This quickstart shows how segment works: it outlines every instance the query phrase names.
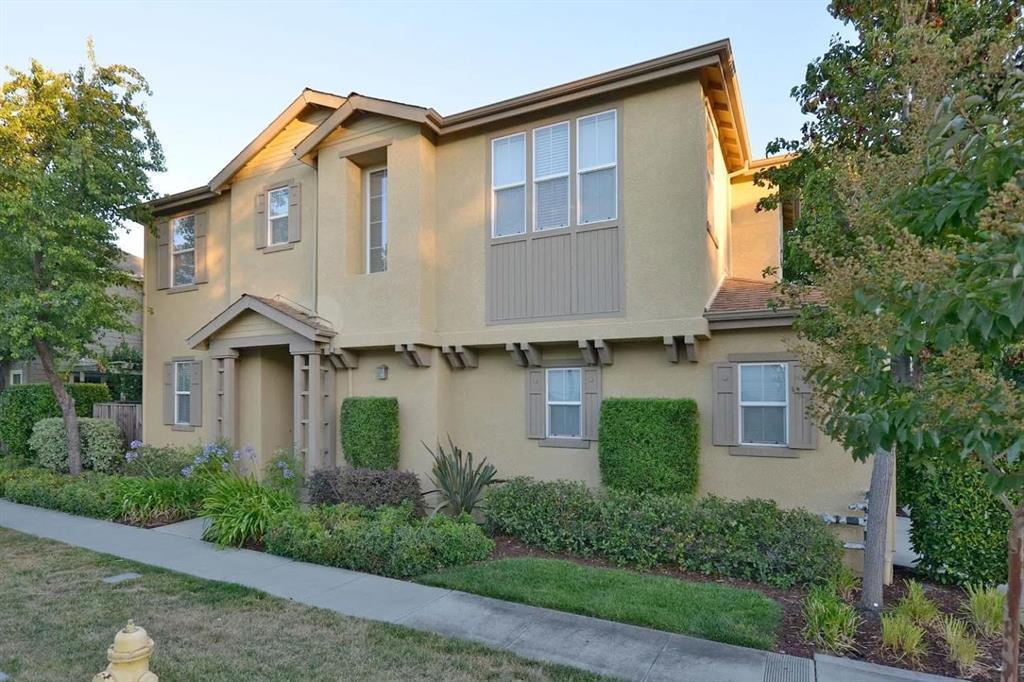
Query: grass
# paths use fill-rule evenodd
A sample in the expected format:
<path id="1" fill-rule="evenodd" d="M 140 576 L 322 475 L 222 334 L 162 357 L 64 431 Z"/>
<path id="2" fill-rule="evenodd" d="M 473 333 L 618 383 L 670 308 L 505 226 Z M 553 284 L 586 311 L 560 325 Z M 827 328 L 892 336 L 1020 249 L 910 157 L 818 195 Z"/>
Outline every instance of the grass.
<path id="1" fill-rule="evenodd" d="M 525 680 L 588 681 L 598 677 L 573 669 L 530 662 L 504 652 L 399 627 L 344 617 L 329 611 L 307 607 L 240 586 L 202 580 L 0 529 L 0 670 L 16 679 L 42 682 L 90 679 L 106 665 L 105 653 L 116 631 L 130 618 L 148 631 L 157 644 L 152 667 L 162 680 L 207 682 L 321 680 Z M 102 584 L 99 578 L 128 571 L 141 573 L 143 578 L 114 585 Z"/>
<path id="2" fill-rule="evenodd" d="M 729 643 L 764 649 L 773 649 L 781 617 L 781 608 L 775 601 L 755 591 L 708 583 L 691 583 L 668 577 L 642 575 L 624 570 L 589 567 L 565 560 L 530 558 L 510 558 L 453 568 L 416 578 L 420 582 L 532 605 L 576 613 Z"/>

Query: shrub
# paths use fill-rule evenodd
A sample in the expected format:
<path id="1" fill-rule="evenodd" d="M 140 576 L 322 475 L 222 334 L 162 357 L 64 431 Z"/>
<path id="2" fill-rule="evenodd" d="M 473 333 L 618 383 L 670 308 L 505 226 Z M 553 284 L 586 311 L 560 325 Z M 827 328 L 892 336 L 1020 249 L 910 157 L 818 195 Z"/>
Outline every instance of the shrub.
<path id="1" fill-rule="evenodd" d="M 264 469 L 263 485 L 275 490 L 279 490 L 288 494 L 294 499 L 298 499 L 304 478 L 303 473 L 305 469 L 304 458 L 301 452 L 296 452 L 293 448 L 277 450 L 274 455 L 267 463 Z"/>
<path id="2" fill-rule="evenodd" d="M 398 399 L 391 397 L 350 397 L 343 400 L 340 415 L 340 437 L 345 458 L 353 467 L 380 469 L 393 469 L 398 466 L 400 445 L 398 411 Z"/>
<path id="3" fill-rule="evenodd" d="M 1002 631 L 1006 596 L 995 587 L 967 586 L 968 602 L 965 608 L 966 614 L 976 630 L 984 637 L 994 637 Z"/>
<path id="4" fill-rule="evenodd" d="M 120 515 L 127 522 L 140 525 L 166 524 L 198 516 L 207 488 L 206 482 L 196 479 L 186 479 L 180 476 L 173 477 L 144 477 L 124 478 L 119 484 L 119 493 L 121 498 Z"/>
<path id="5" fill-rule="evenodd" d="M 899 660 L 906 658 L 912 661 L 919 659 L 926 651 L 926 646 L 924 641 L 925 630 L 904 613 L 895 611 L 890 613 L 883 614 L 881 618 L 881 628 L 882 648 L 888 651 Z"/>
<path id="6" fill-rule="evenodd" d="M 118 477 L 89 472 L 73 477 L 42 469 L 26 468 L 17 471 L 7 481 L 4 487 L 4 496 L 15 502 L 57 510 L 79 515 L 107 519 L 113 519 L 119 517 L 121 501 Z"/>
<path id="7" fill-rule="evenodd" d="M 442 516 L 420 519 L 413 516 L 412 505 L 407 503 L 399 507 L 383 507 L 374 511 L 347 505 L 313 507 L 309 510 L 291 509 L 274 517 L 266 535 L 266 550 L 270 553 L 316 563 L 395 577 L 408 577 L 485 559 L 493 549 L 494 544 L 468 516 L 450 517 Z"/>
<path id="8" fill-rule="evenodd" d="M 698 464 L 700 448 L 699 421 L 695 401 L 687 399 L 640 399 L 610 398 L 602 401 L 599 432 L 599 459 L 602 482 L 610 488 L 622 490 L 663 494 L 691 494 L 696 492 L 698 484 Z"/>
<path id="9" fill-rule="evenodd" d="M 129 445 L 130 449 L 124 456 L 123 470 L 126 476 L 162 477 L 181 476 L 184 469 L 194 463 L 195 457 L 201 453 L 202 449 L 199 445 L 187 446 L 167 446 L 163 447 L 145 444 L 140 441 L 135 441 Z"/>
<path id="10" fill-rule="evenodd" d="M 484 458 L 475 468 L 472 453 L 468 451 L 464 459 L 462 450 L 455 445 L 449 436 L 449 451 L 445 451 L 442 445 L 438 443 L 436 453 L 427 447 L 434 460 L 431 472 L 431 481 L 436 487 L 431 493 L 438 494 L 440 501 L 434 512 L 445 511 L 450 515 L 471 514 L 480 507 L 486 487 L 495 482 L 496 468 Z"/>
<path id="11" fill-rule="evenodd" d="M 48 384 L 26 384 L 9 387 L 0 393 L 0 441 L 6 449 L 9 456 L 26 461 L 30 460 L 31 456 L 29 441 L 35 424 L 41 419 L 61 416 L 61 411 L 51 388 Z M 75 412 L 80 417 L 91 417 L 93 404 L 97 402 L 105 402 L 111 399 L 109 390 L 105 384 L 80 383 L 67 385 L 67 390 L 75 401 Z"/>
<path id="12" fill-rule="evenodd" d="M 834 653 L 844 653 L 854 648 L 856 635 L 861 620 L 853 606 L 844 603 L 829 586 L 820 585 L 812 588 L 804 599 L 802 609 L 806 625 L 804 632 L 805 638 L 815 646 Z"/>
<path id="13" fill-rule="evenodd" d="M 81 443 L 81 460 L 84 468 L 102 472 L 116 472 L 122 465 L 123 438 L 120 429 L 115 422 L 103 419 L 79 418 L 79 424 Z M 65 473 L 69 470 L 68 459 L 68 444 L 66 427 L 61 416 L 43 419 L 36 423 L 29 444 L 36 463 L 43 468 Z"/>
<path id="14" fill-rule="evenodd" d="M 843 601 L 848 602 L 852 601 L 857 591 L 860 587 L 861 581 L 851 569 L 842 564 L 835 575 L 829 580 L 828 584 Z"/>
<path id="15" fill-rule="evenodd" d="M 261 486 L 255 479 L 249 476 L 228 475 L 224 476 L 201 477 L 197 480 L 208 480 L 207 494 L 202 503 L 201 514 L 210 518 L 212 524 L 204 531 L 203 539 L 225 546 L 230 545 L 237 546 L 261 542 L 273 516 L 294 506 L 294 500 L 286 493 Z"/>
<path id="16" fill-rule="evenodd" d="M 974 674 L 979 650 L 978 639 L 969 633 L 965 622 L 947 615 L 941 622 L 943 636 L 947 649 L 947 660 L 957 665 L 958 670 L 962 676 L 969 678 Z"/>
<path id="17" fill-rule="evenodd" d="M 193 458 L 192 462 L 183 468 L 180 473 L 187 478 L 221 479 L 224 474 L 232 474 L 241 475 L 243 467 L 252 467 L 257 459 L 254 451 L 249 445 L 233 452 L 225 440 L 206 442 Z"/>
<path id="18" fill-rule="evenodd" d="M 330 505 L 342 503 L 373 509 L 383 506 L 397 506 L 407 503 L 412 505 L 413 513 L 418 516 L 423 514 L 423 504 L 418 477 L 412 472 L 392 470 L 381 470 L 361 468 L 348 468 L 343 470 L 333 469 L 323 469 L 315 471 L 310 478 L 310 502 L 315 505 Z"/>
<path id="19" fill-rule="evenodd" d="M 894 607 L 893 612 L 904 616 L 914 623 L 923 626 L 929 625 L 939 617 L 939 610 L 936 604 L 926 597 L 922 584 L 914 580 L 907 580 L 905 583 L 907 591 Z"/>

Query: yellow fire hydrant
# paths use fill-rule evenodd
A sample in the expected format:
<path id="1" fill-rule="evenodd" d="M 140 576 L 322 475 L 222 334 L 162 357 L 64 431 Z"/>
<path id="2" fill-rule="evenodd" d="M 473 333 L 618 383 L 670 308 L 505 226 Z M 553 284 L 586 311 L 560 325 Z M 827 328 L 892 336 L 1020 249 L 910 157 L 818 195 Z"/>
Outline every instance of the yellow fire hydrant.
<path id="1" fill-rule="evenodd" d="M 95 675 L 91 682 L 158 682 L 158 676 L 149 670 L 149 661 L 155 646 L 154 642 L 148 635 L 145 629 L 136 626 L 130 619 L 126 626 L 116 633 L 113 644 L 107 650 L 108 665 L 106 670 Z"/>

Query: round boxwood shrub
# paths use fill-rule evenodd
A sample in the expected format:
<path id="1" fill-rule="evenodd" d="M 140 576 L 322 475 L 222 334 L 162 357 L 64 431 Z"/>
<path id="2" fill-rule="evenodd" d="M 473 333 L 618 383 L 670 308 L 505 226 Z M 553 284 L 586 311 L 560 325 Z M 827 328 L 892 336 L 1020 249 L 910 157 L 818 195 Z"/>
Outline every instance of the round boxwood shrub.
<path id="1" fill-rule="evenodd" d="M 29 460 L 31 456 L 29 443 L 35 423 L 44 418 L 61 416 L 60 408 L 49 384 L 27 384 L 9 387 L 0 393 L 0 442 L 6 450 L 8 455 L 16 459 Z M 104 384 L 77 383 L 67 385 L 67 389 L 75 401 L 75 412 L 80 417 L 92 417 L 93 403 L 111 401 L 111 396 L 108 387 Z"/>
<path id="2" fill-rule="evenodd" d="M 91 469 L 99 472 L 113 472 L 119 469 L 123 461 L 123 437 L 117 424 L 110 420 L 87 418 L 79 418 L 82 462 L 83 468 Z M 53 417 L 37 421 L 28 444 L 38 465 L 49 470 L 66 473 L 69 469 L 68 462 L 68 445 L 67 434 L 63 418 Z"/>
<path id="3" fill-rule="evenodd" d="M 394 469 L 398 466 L 400 441 L 398 414 L 398 399 L 393 397 L 350 397 L 343 400 L 340 415 L 340 434 L 344 457 L 352 466 L 375 469 Z"/>
<path id="4" fill-rule="evenodd" d="M 599 459 L 602 482 L 608 487 L 619 490 L 665 494 L 690 494 L 696 492 L 698 484 L 698 464 L 700 448 L 699 421 L 695 401 L 688 399 L 649 399 L 609 398 L 602 401 L 599 434 Z"/>

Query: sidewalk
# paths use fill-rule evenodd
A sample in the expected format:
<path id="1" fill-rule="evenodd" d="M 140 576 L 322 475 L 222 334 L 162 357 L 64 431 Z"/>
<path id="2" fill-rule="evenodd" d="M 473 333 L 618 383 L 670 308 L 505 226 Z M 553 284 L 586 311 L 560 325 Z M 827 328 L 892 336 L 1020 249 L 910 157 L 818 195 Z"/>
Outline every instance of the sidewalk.
<path id="1" fill-rule="evenodd" d="M 153 531 L 31 507 L 0 500 L 0 525 L 10 529 L 206 579 L 240 584 L 280 597 L 354 617 L 387 622 L 484 644 L 532 659 L 572 666 L 607 676 L 630 680 L 696 682 L 774 682 L 939 680 L 934 677 L 904 676 L 901 671 L 873 666 L 851 670 L 840 659 L 819 661 L 817 677 L 814 661 L 725 644 L 541 608 L 533 607 L 367 574 L 305 563 L 250 550 L 220 549 L 197 538 L 203 521 L 195 520 Z"/>

